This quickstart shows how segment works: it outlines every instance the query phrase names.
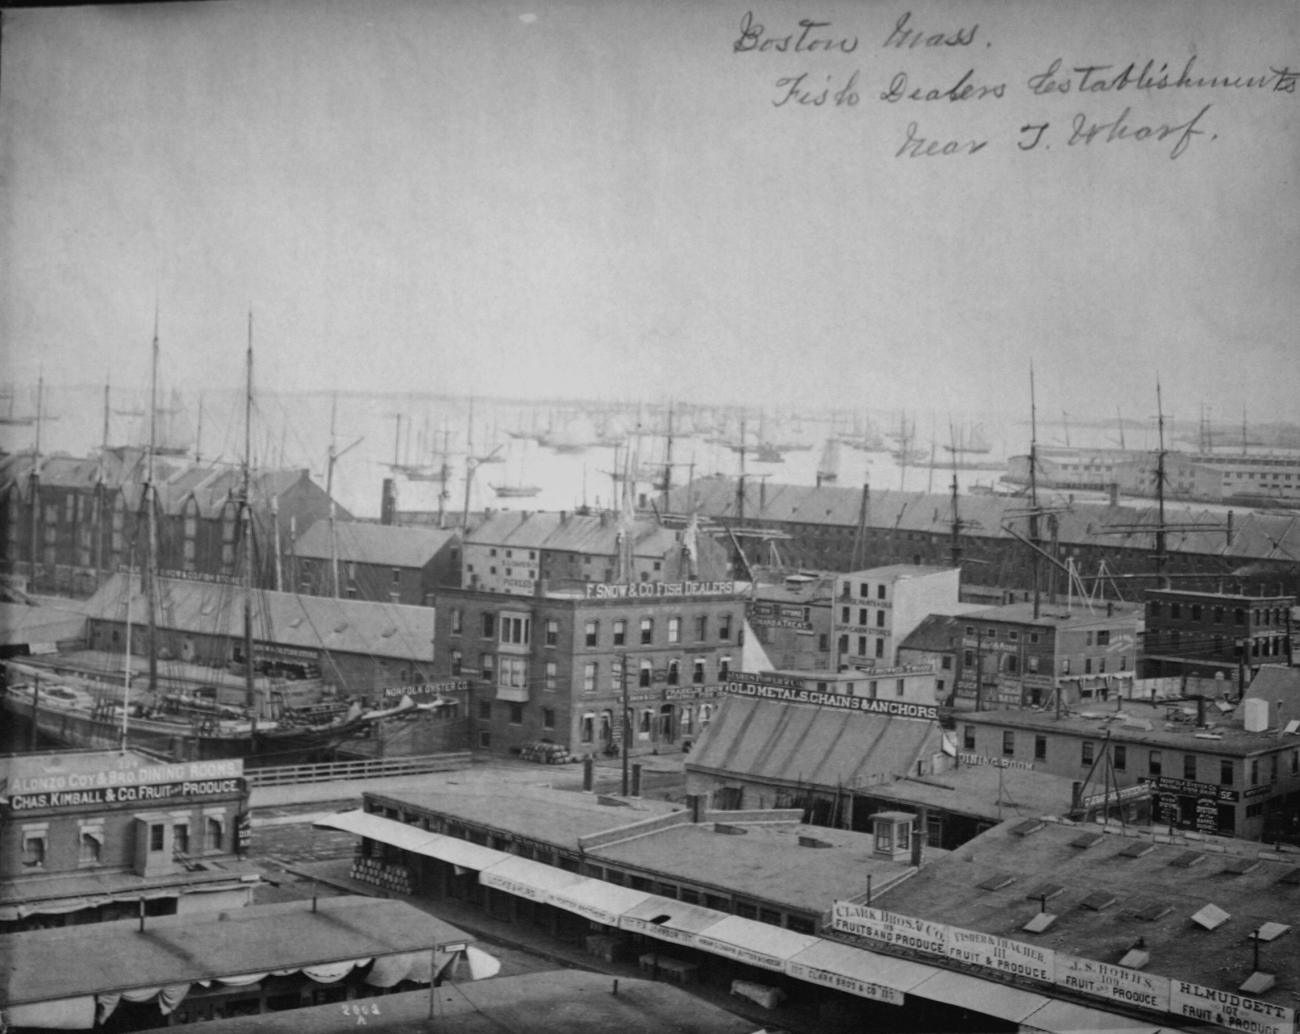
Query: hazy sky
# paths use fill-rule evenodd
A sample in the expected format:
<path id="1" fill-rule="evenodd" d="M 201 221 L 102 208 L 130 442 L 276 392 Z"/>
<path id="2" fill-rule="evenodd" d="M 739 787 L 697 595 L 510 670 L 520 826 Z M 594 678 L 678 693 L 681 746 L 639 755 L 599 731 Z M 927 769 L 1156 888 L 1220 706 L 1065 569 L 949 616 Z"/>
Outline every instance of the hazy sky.
<path id="1" fill-rule="evenodd" d="M 1048 404 L 1102 417 L 1153 412 L 1156 373 L 1181 415 L 1206 402 L 1222 413 L 1282 418 L 1300 415 L 1300 215 L 1296 89 L 1277 70 L 1300 69 L 1300 7 L 1292 3 L 843 3 L 346 0 L 5 11 L 0 70 L 0 320 L 6 380 L 33 381 L 40 361 L 52 380 L 143 385 L 156 296 L 169 375 L 187 389 L 237 383 L 248 307 L 255 311 L 260 383 L 284 389 L 449 390 L 508 395 L 605 396 L 1024 412 L 1031 356 Z M 1143 88 L 1134 81 L 1145 65 L 1173 83 L 1193 60 L 1188 77 L 1265 77 L 1263 85 Z M 886 45 L 903 16 L 923 46 Z M 958 142 L 957 154 L 925 155 L 918 139 Z M 1080 85 L 1109 84 L 1135 62 L 1124 89 L 1084 92 Z M 963 99 L 906 94 L 972 86 Z M 801 18 L 821 22 L 797 48 Z M 1076 66 L 1111 65 L 1082 83 Z"/>

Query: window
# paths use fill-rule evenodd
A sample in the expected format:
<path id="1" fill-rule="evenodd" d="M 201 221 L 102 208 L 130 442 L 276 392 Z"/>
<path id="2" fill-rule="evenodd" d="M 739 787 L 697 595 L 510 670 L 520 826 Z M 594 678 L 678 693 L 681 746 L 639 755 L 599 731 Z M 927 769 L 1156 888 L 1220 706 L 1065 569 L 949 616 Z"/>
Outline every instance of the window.
<path id="1" fill-rule="evenodd" d="M 36 830 L 24 830 L 22 837 L 22 866 L 30 868 L 36 868 L 43 867 L 45 862 L 47 841 L 47 827 Z"/>
<path id="2" fill-rule="evenodd" d="M 587 621 L 584 626 L 585 640 L 586 647 L 594 647 L 598 645 L 599 622 L 595 621 Z"/>
<path id="3" fill-rule="evenodd" d="M 719 636 L 720 640 L 730 640 L 732 632 L 732 615 L 728 613 L 719 616 Z"/>
<path id="4" fill-rule="evenodd" d="M 1259 758 L 1253 758 L 1250 764 L 1250 783 L 1253 787 L 1259 785 L 1260 780 L 1259 775 Z"/>
<path id="5" fill-rule="evenodd" d="M 173 825 L 173 851 L 174 857 L 182 858 L 187 856 L 190 851 L 190 845 L 189 826 L 188 822 L 179 822 Z"/>
<path id="6" fill-rule="evenodd" d="M 559 624 L 557 620 L 547 620 L 545 624 L 544 634 L 545 638 L 545 645 L 549 647 L 555 647 L 558 643 Z"/>
<path id="7" fill-rule="evenodd" d="M 1185 754 L 1183 760 L 1183 778 L 1186 780 L 1195 781 L 1197 777 L 1197 759 L 1195 754 Z"/>
<path id="8" fill-rule="evenodd" d="M 495 634 L 495 614 L 486 612 L 481 615 L 482 638 L 494 638 Z"/>
<path id="9" fill-rule="evenodd" d="M 673 617 L 668 619 L 667 640 L 670 644 L 680 643 L 681 620 L 680 617 Z"/>
<path id="10" fill-rule="evenodd" d="M 627 621 L 624 619 L 618 619 L 613 622 L 613 645 L 618 646 L 623 646 L 626 642 Z"/>
<path id="11" fill-rule="evenodd" d="M 513 702 L 509 704 L 509 722 L 513 725 L 521 725 L 523 721 L 523 704 Z"/>
<path id="12" fill-rule="evenodd" d="M 1121 744 L 1115 744 L 1113 748 L 1113 762 L 1114 768 L 1118 771 L 1125 771 L 1127 763 L 1127 749 L 1125 745 Z"/>
<path id="13" fill-rule="evenodd" d="M 638 686 L 642 688 L 647 688 L 651 686 L 652 682 L 652 662 L 648 660 L 642 660 L 639 667 Z"/>
<path id="14" fill-rule="evenodd" d="M 527 645 L 530 640 L 530 619 L 525 617 L 507 616 L 503 615 L 500 622 L 500 639 L 502 643 Z"/>
<path id="15" fill-rule="evenodd" d="M 1008 654 L 1006 657 L 1006 669 L 1008 674 L 1018 674 L 1018 657 L 1013 654 Z"/>
<path id="16" fill-rule="evenodd" d="M 881 600 L 886 599 L 886 585 L 882 583 L 877 586 L 877 598 Z"/>
<path id="17" fill-rule="evenodd" d="M 1047 738 L 1043 735 L 1035 735 L 1034 756 L 1035 760 L 1046 760 L 1047 752 Z"/>
<path id="18" fill-rule="evenodd" d="M 899 678 L 896 682 L 896 697 L 902 697 L 905 693 L 905 681 Z"/>
<path id="19" fill-rule="evenodd" d="M 553 691 L 557 688 L 558 674 L 558 664 L 554 661 L 549 661 L 545 663 L 544 686 L 544 691 Z"/>
<path id="20" fill-rule="evenodd" d="M 598 668 L 596 661 L 584 662 L 583 687 L 584 692 L 595 692 Z"/>
<path id="21" fill-rule="evenodd" d="M 1202 620 L 1202 606 L 1199 604 L 1191 604 L 1191 616 L 1193 620 L 1198 621 Z"/>
<path id="22" fill-rule="evenodd" d="M 165 825 L 161 823 L 151 824 L 149 831 L 149 851 L 152 852 L 162 851 L 165 843 Z"/>
<path id="23" fill-rule="evenodd" d="M 869 612 L 867 608 L 860 608 L 858 612 L 858 624 L 861 626 L 866 626 L 869 620 L 868 616 Z"/>
<path id="24" fill-rule="evenodd" d="M 867 637 L 861 635 L 857 637 L 857 654 L 860 656 L 866 656 L 867 652 Z"/>
<path id="25" fill-rule="evenodd" d="M 700 615 L 695 618 L 695 636 L 697 641 L 704 641 L 707 637 L 708 619 L 706 615 Z"/>
<path id="26" fill-rule="evenodd" d="M 1151 751 L 1149 755 L 1149 761 L 1148 770 L 1150 775 L 1155 776 L 1160 776 L 1162 772 L 1162 760 L 1160 751 Z"/>
<path id="27" fill-rule="evenodd" d="M 79 865 L 89 865 L 99 863 L 102 843 L 103 829 L 99 826 L 92 828 L 82 827 L 80 836 Z"/>
<path id="28" fill-rule="evenodd" d="M 491 681 L 495 680 L 495 659 L 493 654 L 483 652 L 480 656 L 480 669 L 482 677 L 486 680 Z"/>
<path id="29" fill-rule="evenodd" d="M 951 670 L 952 666 L 952 657 L 949 655 L 944 655 L 941 659 L 941 666 L 942 670 Z"/>
<path id="30" fill-rule="evenodd" d="M 964 651 L 963 660 L 963 665 L 968 668 L 974 666 L 974 655 L 973 651 L 968 650 Z"/>
<path id="31" fill-rule="evenodd" d="M 859 583 L 859 596 L 863 598 L 869 597 L 869 583 Z"/>
<path id="32" fill-rule="evenodd" d="M 678 685 L 680 681 L 680 662 L 676 659 L 669 660 L 667 671 L 667 685 L 672 686 Z"/>
<path id="33" fill-rule="evenodd" d="M 818 636 L 818 648 L 819 652 L 829 652 L 829 635 L 825 633 L 820 633 Z"/>
<path id="34" fill-rule="evenodd" d="M 840 655 L 847 655 L 849 651 L 849 635 L 841 635 L 838 639 L 838 651 Z"/>
<path id="35" fill-rule="evenodd" d="M 459 608 L 453 608 L 451 611 L 450 620 L 451 624 L 450 627 L 451 634 L 456 635 L 462 634 L 463 628 L 463 611 Z"/>
<path id="36" fill-rule="evenodd" d="M 965 750 L 974 750 L 976 747 L 976 730 L 975 726 L 967 725 L 964 728 L 964 734 L 963 745 Z"/>
<path id="37" fill-rule="evenodd" d="M 1170 617 L 1173 619 L 1177 619 L 1181 618 L 1181 603 L 1175 602 L 1170 604 Z"/>
<path id="38" fill-rule="evenodd" d="M 1084 659 L 1084 674 L 1092 674 L 1093 659 L 1090 656 Z"/>
<path id="39" fill-rule="evenodd" d="M 652 618 L 642 618 L 640 622 L 640 643 L 643 645 L 650 645 L 653 641 L 653 627 L 654 623 Z"/>
<path id="40" fill-rule="evenodd" d="M 1070 675 L 1070 658 L 1064 658 L 1062 662 L 1062 675 Z"/>
<path id="41" fill-rule="evenodd" d="M 588 712 L 583 715 L 580 727 L 580 738 L 582 743 L 589 743 L 593 742 L 594 736 L 595 714 Z"/>
<path id="42" fill-rule="evenodd" d="M 883 638 L 877 638 L 875 642 L 875 658 L 884 658 L 884 647 L 885 643 Z"/>
<path id="43" fill-rule="evenodd" d="M 1220 785 L 1227 786 L 1233 785 L 1234 777 L 1233 762 L 1228 759 L 1220 759 L 1220 773 L 1219 777 Z"/>
<path id="44" fill-rule="evenodd" d="M 223 847 L 223 824 L 221 819 L 214 816 L 209 816 L 205 824 L 206 832 L 206 845 L 208 851 L 220 851 Z"/>
<path id="45" fill-rule="evenodd" d="M 850 624 L 850 608 L 846 606 L 841 608 L 841 624 Z"/>
<path id="46" fill-rule="evenodd" d="M 1098 646 L 1108 646 L 1110 641 L 1110 630 L 1098 630 L 1096 641 Z"/>
<path id="47" fill-rule="evenodd" d="M 885 626 L 885 613 L 882 609 L 876 612 L 876 621 L 875 623 L 877 627 L 882 628 Z"/>
<path id="48" fill-rule="evenodd" d="M 1002 750 L 1003 756 L 1013 757 L 1015 753 L 1015 733 L 1011 730 L 1004 730 L 1002 736 Z"/>
<path id="49" fill-rule="evenodd" d="M 491 720 L 492 714 L 492 705 L 490 700 L 479 700 L 479 719 L 486 721 Z"/>
<path id="50" fill-rule="evenodd" d="M 703 684 L 705 681 L 705 658 L 695 658 L 693 665 L 693 672 L 692 679 L 694 684 Z"/>
<path id="51" fill-rule="evenodd" d="M 1090 741 L 1084 741 L 1081 745 L 1081 764 L 1090 766 L 1094 763 L 1095 757 L 1095 744 Z"/>
<path id="52" fill-rule="evenodd" d="M 452 676 L 458 676 L 462 674 L 463 662 L 463 655 L 461 651 L 457 650 L 452 650 L 450 654 L 451 672 Z"/>
<path id="53" fill-rule="evenodd" d="M 1263 813 L 1263 802 L 1259 802 L 1259 803 L 1247 805 L 1246 810 L 1246 818 L 1255 818 L 1261 816 Z"/>
<path id="54" fill-rule="evenodd" d="M 521 687 L 526 685 L 526 658 L 520 657 L 502 657 L 499 672 L 498 686 L 507 687 Z"/>
<path id="55" fill-rule="evenodd" d="M 1270 766 L 1270 782 L 1277 782 L 1279 771 L 1279 754 L 1274 754 L 1269 756 Z"/>
<path id="56" fill-rule="evenodd" d="M 720 682 L 727 682 L 730 672 L 731 656 L 722 656 L 719 661 L 719 673 L 718 677 Z"/>

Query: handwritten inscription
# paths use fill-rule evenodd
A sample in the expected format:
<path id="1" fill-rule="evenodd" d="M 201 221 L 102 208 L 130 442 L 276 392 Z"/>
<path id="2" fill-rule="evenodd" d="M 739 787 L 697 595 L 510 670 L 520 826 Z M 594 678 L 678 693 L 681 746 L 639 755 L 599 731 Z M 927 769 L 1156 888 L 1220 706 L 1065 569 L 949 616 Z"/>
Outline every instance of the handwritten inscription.
<path id="1" fill-rule="evenodd" d="M 748 52 L 805 53 L 824 52 L 851 53 L 857 49 L 858 37 L 817 36 L 816 31 L 831 27 L 831 22 L 817 22 L 810 19 L 803 19 L 798 22 L 798 31 L 780 35 L 770 35 L 764 25 L 754 19 L 752 12 L 747 12 L 742 19 L 740 36 L 733 44 L 733 51 L 740 53 Z"/>
<path id="2" fill-rule="evenodd" d="M 1033 111 L 1038 120 L 1011 124 L 1005 134 L 938 132 L 923 130 L 919 121 L 908 121 L 893 152 L 895 158 L 973 156 L 1003 145 L 1024 153 L 1066 149 L 1103 151 L 1113 144 L 1158 152 L 1172 161 L 1217 139 L 1223 115 L 1206 102 L 1197 110 L 1146 116 L 1141 109 L 1142 99 L 1163 91 L 1222 91 L 1296 95 L 1300 71 L 1284 63 L 1269 63 L 1245 75 L 1233 71 L 1203 74 L 1196 54 L 1172 64 L 1157 58 L 1073 64 L 1058 56 L 1026 78 L 998 81 L 986 76 L 975 63 L 947 72 L 933 68 L 933 59 L 956 48 L 968 52 L 967 62 L 995 43 L 980 35 L 980 25 L 924 25 L 907 10 L 876 38 L 888 59 L 907 53 L 925 64 L 925 68 L 870 68 L 859 63 L 872 57 L 859 49 L 860 37 L 827 20 L 805 18 L 771 31 L 746 11 L 731 49 L 737 54 L 797 55 L 813 64 L 803 68 L 784 68 L 775 80 L 770 105 L 783 110 L 865 111 L 874 105 L 934 105 L 933 111 L 979 101 L 981 109 L 998 110 L 1018 95 L 1048 100 L 1072 96 L 1084 102 L 1127 91 L 1134 103 L 1108 110 Z M 815 67 L 819 63 L 841 59 L 846 55 L 856 55 L 858 68 Z"/>

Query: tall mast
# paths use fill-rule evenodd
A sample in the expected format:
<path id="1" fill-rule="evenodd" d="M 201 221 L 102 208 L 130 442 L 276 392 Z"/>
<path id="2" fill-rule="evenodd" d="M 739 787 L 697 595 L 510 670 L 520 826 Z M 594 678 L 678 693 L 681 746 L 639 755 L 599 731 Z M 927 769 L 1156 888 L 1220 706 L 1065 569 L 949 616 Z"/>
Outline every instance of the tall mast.
<path id="1" fill-rule="evenodd" d="M 142 499 L 146 520 L 146 546 L 145 587 L 147 620 L 148 689 L 152 695 L 157 689 L 156 603 L 157 534 L 154 475 L 154 461 L 156 441 L 157 379 L 159 361 L 158 308 L 156 304 L 151 356 L 150 410 L 150 431 L 145 468 L 145 481 Z"/>
<path id="2" fill-rule="evenodd" d="M 951 564 L 955 568 L 960 568 L 961 555 L 960 532 L 961 524 L 959 512 L 959 495 L 957 465 L 957 455 L 954 442 L 951 503 L 952 501 L 952 515 L 950 553 Z M 952 436 L 952 426 L 950 422 L 950 439 Z"/>
<path id="3" fill-rule="evenodd" d="M 1037 462 L 1036 429 L 1036 399 L 1032 359 L 1030 365 L 1031 399 L 1031 435 L 1029 479 L 1031 499 L 1031 510 L 1029 520 L 1030 539 L 1034 547 L 1032 551 L 1033 615 L 1035 619 L 1039 619 L 1041 602 L 1039 570 L 1039 511 L 1036 482 Z"/>
<path id="4" fill-rule="evenodd" d="M 199 392 L 199 400 L 197 426 L 195 445 L 195 464 L 201 463 L 201 442 L 203 418 L 203 393 Z"/>
<path id="5" fill-rule="evenodd" d="M 670 492 L 672 487 L 673 457 L 673 408 L 671 400 L 668 405 L 666 447 L 663 486 L 663 508 L 666 513 L 668 508 Z"/>
<path id="6" fill-rule="evenodd" d="M 1120 446 L 1121 450 L 1126 450 L 1124 435 L 1124 431 L 1122 413 L 1117 405 L 1117 422 L 1120 439 Z"/>
<path id="7" fill-rule="evenodd" d="M 1165 546 L 1166 542 L 1165 527 L 1164 488 L 1166 476 L 1165 467 L 1165 452 L 1163 431 L 1164 423 L 1160 383 L 1157 377 L 1158 427 L 1158 443 L 1156 481 L 1156 489 L 1158 505 L 1158 521 L 1155 537 L 1155 561 L 1156 573 L 1163 588 L 1169 588 L 1163 576 L 1166 563 Z"/>
<path id="8" fill-rule="evenodd" d="M 40 433 L 43 414 L 43 368 L 38 375 L 37 410 L 32 465 L 30 474 L 31 540 L 31 578 L 30 591 L 35 592 L 37 588 L 41 509 L 40 504 Z"/>
<path id="9" fill-rule="evenodd" d="M 250 308 L 248 324 L 248 341 L 246 361 L 245 434 L 243 465 L 241 512 L 245 562 L 243 604 L 243 621 L 245 668 L 245 706 L 251 708 L 255 706 L 252 605 L 253 553 L 250 486 L 252 381 L 253 371 L 253 316 Z"/>
<path id="10" fill-rule="evenodd" d="M 328 458 L 326 491 L 329 502 L 329 515 L 328 519 L 330 560 L 330 595 L 338 599 L 339 591 L 338 562 L 336 539 L 335 508 L 332 493 L 333 472 L 337 458 L 335 435 L 335 424 L 337 401 L 337 394 L 333 393 L 331 407 L 330 442 Z"/>
<path id="11" fill-rule="evenodd" d="M 102 433 L 102 447 L 106 450 L 109 443 L 110 399 L 110 383 L 107 373 L 104 391 L 103 426 Z"/>

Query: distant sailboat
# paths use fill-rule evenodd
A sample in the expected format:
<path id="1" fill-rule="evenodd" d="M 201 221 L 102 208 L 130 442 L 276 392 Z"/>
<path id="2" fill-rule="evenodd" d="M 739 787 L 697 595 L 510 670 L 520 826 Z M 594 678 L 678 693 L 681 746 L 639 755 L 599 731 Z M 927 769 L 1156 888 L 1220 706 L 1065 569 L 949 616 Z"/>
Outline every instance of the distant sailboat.
<path id="1" fill-rule="evenodd" d="M 818 486 L 826 484 L 837 484 L 841 453 L 841 441 L 833 437 L 827 439 L 819 460 L 816 477 Z"/>

